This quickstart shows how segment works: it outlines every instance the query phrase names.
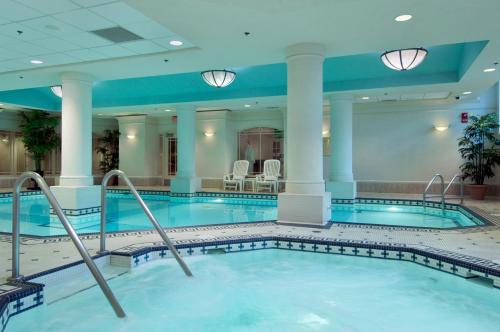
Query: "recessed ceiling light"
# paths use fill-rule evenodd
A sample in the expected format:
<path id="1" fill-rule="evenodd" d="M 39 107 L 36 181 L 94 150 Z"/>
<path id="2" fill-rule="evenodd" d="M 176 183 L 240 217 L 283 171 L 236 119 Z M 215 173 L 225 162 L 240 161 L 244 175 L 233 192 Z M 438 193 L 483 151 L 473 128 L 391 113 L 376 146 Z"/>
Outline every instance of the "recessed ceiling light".
<path id="1" fill-rule="evenodd" d="M 466 91 L 461 94 L 466 95 L 472 94 L 472 92 L 470 91 Z"/>
<path id="2" fill-rule="evenodd" d="M 171 112 L 173 110 L 170 109 L 166 109 L 163 111 L 167 112 Z"/>
<path id="3" fill-rule="evenodd" d="M 179 40 L 171 40 L 169 43 L 170 45 L 175 46 L 179 46 L 183 45 L 183 42 Z"/>
<path id="4" fill-rule="evenodd" d="M 35 59 L 30 61 L 32 64 L 43 64 L 43 61 Z"/>
<path id="5" fill-rule="evenodd" d="M 494 68 L 487 68 L 482 71 L 486 72 L 484 73 L 493 72 L 497 70 Z"/>
<path id="6" fill-rule="evenodd" d="M 364 96 L 360 99 L 364 100 L 368 100 L 371 98 L 367 96 Z"/>
<path id="7" fill-rule="evenodd" d="M 251 105 L 249 104 L 245 104 L 244 107 L 247 108 L 251 107 Z"/>
<path id="8" fill-rule="evenodd" d="M 400 15 L 396 17 L 395 16 L 395 21 L 399 22 L 403 22 L 408 21 L 412 19 L 412 15 L 408 14 L 402 14 L 404 15 Z"/>

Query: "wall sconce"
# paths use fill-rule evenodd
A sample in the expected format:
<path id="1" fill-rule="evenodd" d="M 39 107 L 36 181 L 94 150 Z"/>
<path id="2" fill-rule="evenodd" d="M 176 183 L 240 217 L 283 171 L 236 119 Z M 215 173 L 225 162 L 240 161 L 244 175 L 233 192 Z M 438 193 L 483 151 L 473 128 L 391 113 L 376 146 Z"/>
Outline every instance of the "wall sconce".
<path id="1" fill-rule="evenodd" d="M 450 125 L 443 126 L 445 125 L 438 125 L 434 126 L 434 129 L 440 132 L 442 132 L 448 130 L 449 126 Z"/>
<path id="2" fill-rule="evenodd" d="M 134 140 L 136 137 L 136 135 L 134 134 L 127 134 L 127 138 L 130 140 Z"/>
<path id="3" fill-rule="evenodd" d="M 209 131 L 205 131 L 204 134 L 206 137 L 211 137 L 215 135 L 215 132 Z"/>
<path id="4" fill-rule="evenodd" d="M 329 130 L 323 130 L 322 133 L 323 138 L 324 137 L 328 137 L 329 135 Z"/>

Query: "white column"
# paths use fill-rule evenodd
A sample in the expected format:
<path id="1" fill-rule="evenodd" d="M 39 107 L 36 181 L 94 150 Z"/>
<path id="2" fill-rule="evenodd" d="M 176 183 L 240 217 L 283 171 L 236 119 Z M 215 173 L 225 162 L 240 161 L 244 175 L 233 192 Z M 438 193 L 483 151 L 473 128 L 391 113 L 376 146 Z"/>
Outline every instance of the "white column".
<path id="1" fill-rule="evenodd" d="M 88 74 L 73 72 L 68 72 L 61 75 L 61 80 L 63 93 L 62 102 L 61 141 L 61 174 L 58 186 L 52 186 L 52 190 L 64 209 L 80 209 L 99 206 L 99 186 L 93 186 L 92 165 L 92 79 Z"/>
<path id="2" fill-rule="evenodd" d="M 330 107 L 330 132 L 331 142 L 330 146 L 331 150 L 330 171 L 330 178 L 327 184 L 327 190 L 331 192 L 333 198 L 348 199 L 353 199 L 356 195 L 356 183 L 353 178 L 352 149 L 352 144 L 353 136 L 352 132 L 353 124 L 353 108 L 352 97 L 348 95 L 329 95 Z"/>
<path id="3" fill-rule="evenodd" d="M 202 188 L 200 179 L 196 177 L 196 153 L 195 149 L 196 143 L 196 110 L 194 106 L 184 106 L 182 107 L 177 107 L 177 172 L 176 176 L 171 182 L 171 191 L 175 193 L 194 193 Z"/>
<path id="4" fill-rule="evenodd" d="M 323 70 L 324 50 L 322 45 L 310 43 L 291 45 L 286 51 L 287 61 L 287 108 L 286 119 L 287 173 L 286 192 L 278 196 L 278 221 L 285 222 L 315 224 L 323 224 L 330 220 L 330 194 L 325 192 L 325 187 L 323 176 L 322 129 L 323 99 Z"/>

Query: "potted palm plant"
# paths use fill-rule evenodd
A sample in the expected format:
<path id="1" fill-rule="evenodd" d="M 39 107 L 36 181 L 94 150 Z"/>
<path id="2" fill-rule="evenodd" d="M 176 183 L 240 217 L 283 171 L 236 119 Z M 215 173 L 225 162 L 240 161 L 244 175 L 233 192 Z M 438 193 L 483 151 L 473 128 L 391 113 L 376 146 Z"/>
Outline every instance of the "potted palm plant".
<path id="1" fill-rule="evenodd" d="M 117 130 L 105 130 L 103 136 L 97 139 L 97 143 L 96 152 L 101 155 L 101 160 L 99 164 L 100 170 L 105 174 L 111 170 L 119 168 L 119 140 L 120 132 Z M 117 178 L 113 177 L 111 185 L 117 185 Z"/>
<path id="2" fill-rule="evenodd" d="M 472 183 L 466 186 L 472 199 L 484 199 L 486 193 L 487 187 L 484 183 L 484 179 L 494 177 L 494 167 L 500 164 L 500 149 L 495 146 L 496 137 L 495 136 L 496 130 L 499 126 L 497 116 L 494 112 L 483 116 L 470 116 L 470 124 L 465 127 L 463 137 L 459 138 L 459 152 L 464 162 L 460 167 L 461 171 L 463 172 L 464 178 L 470 178 Z"/>
<path id="3" fill-rule="evenodd" d="M 59 117 L 55 117 L 46 112 L 39 110 L 33 110 L 33 111 L 21 113 L 21 122 L 20 127 L 22 135 L 22 140 L 25 148 L 31 156 L 35 164 L 35 171 L 42 176 L 44 175 L 44 171 L 42 169 L 42 161 L 49 152 L 60 145 L 60 138 L 55 129 L 59 124 L 60 120 Z M 38 186 L 35 182 L 34 185 L 27 189 L 38 189 Z"/>

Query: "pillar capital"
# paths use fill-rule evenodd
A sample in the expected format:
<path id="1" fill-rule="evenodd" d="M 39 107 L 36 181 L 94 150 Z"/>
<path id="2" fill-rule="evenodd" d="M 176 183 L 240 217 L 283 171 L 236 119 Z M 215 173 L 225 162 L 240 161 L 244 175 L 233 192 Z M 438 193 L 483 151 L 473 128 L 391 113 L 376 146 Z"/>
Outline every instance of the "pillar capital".
<path id="1" fill-rule="evenodd" d="M 322 58 L 324 57 L 325 49 L 323 45 L 318 43 L 297 43 L 299 44 L 294 44 L 287 47 L 285 51 L 287 60 L 296 56 L 309 56 L 314 55 Z"/>
<path id="2" fill-rule="evenodd" d="M 330 102 L 331 103 L 337 101 L 353 102 L 353 96 L 350 94 L 331 94 L 327 96 Z"/>
<path id="3" fill-rule="evenodd" d="M 78 81 L 91 83 L 93 81 L 93 77 L 89 74 L 84 73 L 80 72 L 64 72 L 60 74 L 60 78 L 61 82 L 68 81 Z"/>
<path id="4" fill-rule="evenodd" d="M 175 109 L 178 113 L 179 112 L 196 111 L 196 105 L 188 104 L 178 104 L 180 105 L 176 105 Z"/>

